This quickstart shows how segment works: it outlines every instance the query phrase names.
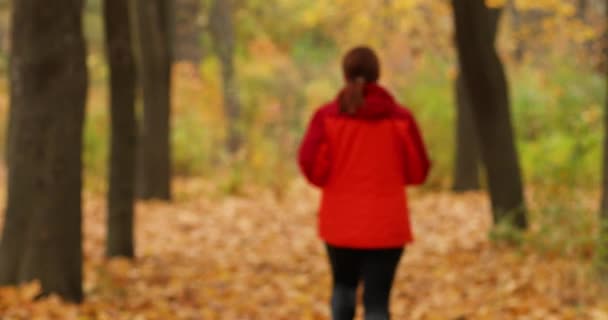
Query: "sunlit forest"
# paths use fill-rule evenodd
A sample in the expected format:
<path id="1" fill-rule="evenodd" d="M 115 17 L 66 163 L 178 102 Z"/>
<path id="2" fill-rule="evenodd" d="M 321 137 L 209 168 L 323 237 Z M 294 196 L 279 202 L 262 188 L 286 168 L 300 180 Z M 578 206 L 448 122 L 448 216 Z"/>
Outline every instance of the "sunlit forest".
<path id="1" fill-rule="evenodd" d="M 608 51 L 607 2 L 603 0 L 380 0 L 369 1 L 237 0 L 0 0 L 0 153 L 5 165 L 0 168 L 3 235 L 0 247 L 0 319 L 330 319 L 331 278 L 323 244 L 316 234 L 316 215 L 320 193 L 301 177 L 296 159 L 300 142 L 315 109 L 331 100 L 345 84 L 340 66 L 343 53 L 357 45 L 368 45 L 379 53 L 382 70 L 380 83 L 416 116 L 432 161 L 432 170 L 425 185 L 407 190 L 416 241 L 407 248 L 395 280 L 391 309 L 394 319 L 608 319 L 608 226 L 608 204 L 605 148 Z M 522 199 L 505 187 L 513 182 L 503 163 L 513 162 L 491 150 L 508 150 L 491 132 L 496 100 L 502 104 L 512 127 L 515 165 Z M 477 85 L 492 47 L 506 78 L 506 99 L 499 101 L 495 94 Z M 71 48 L 75 34 L 64 30 L 81 18 L 85 53 Z M 528 221 L 524 227 L 499 209 L 514 210 Z M 501 207 L 504 197 L 517 202 L 517 207 Z M 75 71 L 81 58 L 86 69 Z M 468 84 L 468 91 L 458 86 L 460 80 Z"/>

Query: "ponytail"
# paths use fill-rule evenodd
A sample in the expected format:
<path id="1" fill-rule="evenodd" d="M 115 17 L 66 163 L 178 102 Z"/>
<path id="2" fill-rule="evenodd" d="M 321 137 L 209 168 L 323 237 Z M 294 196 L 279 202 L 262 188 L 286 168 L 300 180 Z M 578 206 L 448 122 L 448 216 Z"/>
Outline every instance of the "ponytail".
<path id="1" fill-rule="evenodd" d="M 364 88 L 367 83 L 375 83 L 379 80 L 380 72 L 379 61 L 377 56 L 373 50 L 368 47 L 362 46 L 351 49 L 344 57 L 342 62 L 343 74 L 346 81 L 346 86 L 339 98 L 340 113 L 348 115 L 355 115 L 364 103 Z"/>
<path id="2" fill-rule="evenodd" d="M 354 115 L 363 104 L 364 102 L 364 91 L 365 79 L 362 77 L 357 77 L 354 81 L 350 81 L 345 88 L 342 93 L 339 99 L 340 113 L 348 115 Z"/>

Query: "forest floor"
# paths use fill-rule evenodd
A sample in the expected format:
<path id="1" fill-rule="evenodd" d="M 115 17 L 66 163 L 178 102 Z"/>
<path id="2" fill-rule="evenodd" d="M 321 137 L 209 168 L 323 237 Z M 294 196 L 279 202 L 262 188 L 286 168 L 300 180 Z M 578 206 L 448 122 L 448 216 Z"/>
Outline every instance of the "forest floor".
<path id="1" fill-rule="evenodd" d="M 270 191 L 246 190 L 243 196 L 224 197 L 213 185 L 197 180 L 176 182 L 177 196 L 172 204 L 152 202 L 138 204 L 137 210 L 137 259 L 133 262 L 119 259 L 107 262 L 103 257 L 105 230 L 105 200 L 98 195 L 85 195 L 85 292 L 88 300 L 81 306 L 66 305 L 54 296 L 34 303 L 30 300 L 39 290 L 35 283 L 18 289 L 0 288 L 0 319 L 164 319 L 286 319 L 329 319 L 328 301 L 331 281 L 323 245 L 316 235 L 316 210 L 318 194 L 301 181 L 294 182 L 279 202 Z M 393 295 L 392 311 L 396 319 L 608 319 L 608 300 L 591 278 L 588 266 L 580 261 L 541 254 L 529 249 L 501 246 L 487 241 L 490 222 L 489 206 L 484 194 L 411 193 L 412 218 L 417 241 L 409 247 L 399 268 Z"/>

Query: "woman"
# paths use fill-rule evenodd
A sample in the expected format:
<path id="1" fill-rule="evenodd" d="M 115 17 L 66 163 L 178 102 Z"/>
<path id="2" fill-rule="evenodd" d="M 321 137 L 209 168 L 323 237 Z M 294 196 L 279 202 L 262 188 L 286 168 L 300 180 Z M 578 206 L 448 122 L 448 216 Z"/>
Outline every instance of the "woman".
<path id="1" fill-rule="evenodd" d="M 346 85 L 332 102 L 320 108 L 315 114 L 300 148 L 299 163 L 302 171 L 310 183 L 322 188 L 323 192 L 319 215 L 319 234 L 326 244 L 333 276 L 332 312 L 334 320 L 353 319 L 356 305 L 356 290 L 360 280 L 364 286 L 364 303 L 366 320 L 389 319 L 389 298 L 395 272 L 405 246 L 413 240 L 408 214 L 404 186 L 423 184 L 431 166 L 416 123 L 410 111 L 398 105 L 389 92 L 377 84 L 380 74 L 378 58 L 372 50 L 366 47 L 357 47 L 348 52 L 343 60 L 343 72 Z"/>

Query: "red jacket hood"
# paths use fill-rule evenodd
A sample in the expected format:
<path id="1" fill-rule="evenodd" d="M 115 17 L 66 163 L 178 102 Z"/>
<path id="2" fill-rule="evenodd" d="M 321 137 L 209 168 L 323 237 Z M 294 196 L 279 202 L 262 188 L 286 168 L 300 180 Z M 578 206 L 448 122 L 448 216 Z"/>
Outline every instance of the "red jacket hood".
<path id="1" fill-rule="evenodd" d="M 389 117 L 395 110 L 398 106 L 392 95 L 385 89 L 379 85 L 374 83 L 365 84 L 364 91 L 364 103 L 353 116 L 354 118 L 373 119 L 379 119 Z M 336 102 L 340 101 L 340 97 L 345 93 L 343 88 L 338 95 Z"/>

